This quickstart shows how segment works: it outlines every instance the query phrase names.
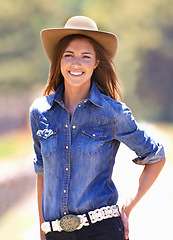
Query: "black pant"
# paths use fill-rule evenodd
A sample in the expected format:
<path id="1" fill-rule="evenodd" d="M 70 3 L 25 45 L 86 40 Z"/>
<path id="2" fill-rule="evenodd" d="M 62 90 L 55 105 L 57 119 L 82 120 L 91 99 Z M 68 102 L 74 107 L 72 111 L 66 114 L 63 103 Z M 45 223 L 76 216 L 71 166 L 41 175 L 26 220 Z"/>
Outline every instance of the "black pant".
<path id="1" fill-rule="evenodd" d="M 46 240 L 124 240 L 124 231 L 122 222 L 120 217 L 115 217 L 109 219 L 103 220 L 99 222 L 97 222 L 88 226 L 85 226 L 80 229 L 73 232 L 63 232 L 65 231 L 59 232 L 51 232 L 47 234 L 46 235 Z"/>

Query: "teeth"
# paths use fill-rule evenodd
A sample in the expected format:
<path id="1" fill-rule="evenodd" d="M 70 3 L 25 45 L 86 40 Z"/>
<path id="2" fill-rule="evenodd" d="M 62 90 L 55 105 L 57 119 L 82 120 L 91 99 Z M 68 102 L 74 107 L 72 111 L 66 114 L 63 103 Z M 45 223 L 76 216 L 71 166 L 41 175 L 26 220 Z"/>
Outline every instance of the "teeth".
<path id="1" fill-rule="evenodd" d="M 74 72 L 70 71 L 70 74 L 75 75 L 75 76 L 82 75 L 82 72 Z"/>

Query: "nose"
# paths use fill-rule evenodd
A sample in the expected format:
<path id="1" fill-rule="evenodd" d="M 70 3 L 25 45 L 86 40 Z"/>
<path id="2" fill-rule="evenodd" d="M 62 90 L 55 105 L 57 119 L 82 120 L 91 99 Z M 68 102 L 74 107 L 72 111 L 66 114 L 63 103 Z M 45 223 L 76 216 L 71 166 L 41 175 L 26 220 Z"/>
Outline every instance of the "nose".
<path id="1" fill-rule="evenodd" d="M 78 57 L 74 57 L 73 60 L 72 65 L 77 67 L 81 65 L 80 58 Z"/>

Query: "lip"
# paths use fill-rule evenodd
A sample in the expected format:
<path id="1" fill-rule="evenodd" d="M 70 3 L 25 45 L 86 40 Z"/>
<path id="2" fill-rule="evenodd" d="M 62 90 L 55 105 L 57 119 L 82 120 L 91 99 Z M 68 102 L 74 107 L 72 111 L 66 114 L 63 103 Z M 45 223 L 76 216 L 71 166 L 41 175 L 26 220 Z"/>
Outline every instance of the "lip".
<path id="1" fill-rule="evenodd" d="M 78 77 L 83 75 L 85 73 L 82 71 L 69 71 L 69 73 L 71 76 Z"/>

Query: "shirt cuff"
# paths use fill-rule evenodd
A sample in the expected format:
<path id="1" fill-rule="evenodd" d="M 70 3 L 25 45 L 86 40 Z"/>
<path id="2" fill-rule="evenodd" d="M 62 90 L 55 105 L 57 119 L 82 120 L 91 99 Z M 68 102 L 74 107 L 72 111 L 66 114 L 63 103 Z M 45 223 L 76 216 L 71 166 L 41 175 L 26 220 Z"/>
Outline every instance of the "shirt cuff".
<path id="1" fill-rule="evenodd" d="M 154 163 L 162 160 L 165 156 L 165 154 L 163 146 L 158 144 L 158 148 L 157 151 L 151 154 L 144 158 L 142 158 L 138 157 L 133 160 L 134 163 L 140 165 L 145 165 Z"/>

